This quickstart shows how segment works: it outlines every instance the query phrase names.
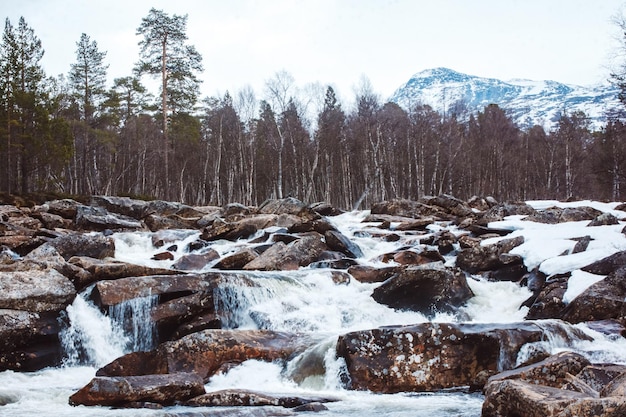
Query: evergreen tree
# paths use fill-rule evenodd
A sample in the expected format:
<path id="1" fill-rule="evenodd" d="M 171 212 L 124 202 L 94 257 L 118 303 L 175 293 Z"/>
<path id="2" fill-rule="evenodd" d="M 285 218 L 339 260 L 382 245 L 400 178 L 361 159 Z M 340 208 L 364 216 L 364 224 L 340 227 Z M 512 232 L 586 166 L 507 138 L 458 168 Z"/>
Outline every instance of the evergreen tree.
<path id="1" fill-rule="evenodd" d="M 171 111 L 191 111 L 196 103 L 199 92 L 200 81 L 195 74 L 202 71 L 202 57 L 193 46 L 185 44 L 187 37 L 186 33 L 187 15 L 182 16 L 174 15 L 170 16 L 162 11 L 152 8 L 147 16 L 143 20 L 136 33 L 144 38 L 139 42 L 140 50 L 140 60 L 136 65 L 135 70 L 138 75 L 146 74 L 161 77 L 161 111 L 164 146 L 164 190 L 167 196 L 169 192 L 170 177 L 169 156 L 171 146 L 168 135 L 168 123 Z"/>
<path id="2" fill-rule="evenodd" d="M 2 77 L 1 86 L 4 114 L 3 133 L 4 161 L 6 161 L 7 178 L 4 182 L 4 188 L 9 192 L 16 190 L 18 183 L 21 193 L 27 193 L 30 189 L 30 177 L 37 165 L 37 160 L 46 149 L 41 142 L 44 138 L 37 132 L 42 128 L 41 124 L 47 120 L 44 107 L 45 99 L 43 86 L 44 72 L 39 62 L 44 54 L 41 42 L 22 16 L 16 29 L 7 18 L 2 39 L 0 56 L 2 57 L 0 73 Z"/>
<path id="3" fill-rule="evenodd" d="M 74 192 L 82 194 L 91 194 L 101 190 L 102 175 L 99 158 L 103 156 L 98 154 L 99 145 L 97 139 L 99 135 L 98 126 L 99 109 L 105 98 L 106 90 L 106 77 L 108 66 L 103 63 L 107 53 L 99 51 L 96 41 L 92 41 L 84 32 L 77 43 L 76 56 L 76 63 L 72 64 L 69 76 L 69 82 L 80 113 L 80 119 L 75 121 L 75 144 L 75 157 L 71 172 L 75 182 Z"/>

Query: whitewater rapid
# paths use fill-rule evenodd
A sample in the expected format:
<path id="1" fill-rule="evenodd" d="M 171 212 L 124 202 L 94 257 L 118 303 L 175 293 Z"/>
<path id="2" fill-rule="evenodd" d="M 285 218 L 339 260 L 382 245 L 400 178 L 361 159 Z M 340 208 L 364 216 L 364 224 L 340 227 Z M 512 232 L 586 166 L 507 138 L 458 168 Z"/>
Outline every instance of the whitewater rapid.
<path id="1" fill-rule="evenodd" d="M 456 313 L 439 314 L 430 319 L 417 312 L 397 311 L 375 302 L 370 295 L 377 285 L 352 280 L 348 285 L 333 282 L 330 270 L 307 268 L 287 272 L 241 272 L 257 286 L 224 285 L 216 292 L 216 302 L 234 313 L 224 322 L 228 328 L 255 329 L 309 333 L 317 343 L 287 364 L 247 361 L 226 373 L 214 376 L 206 385 L 206 391 L 234 388 L 250 389 L 275 394 L 310 394 L 337 397 L 340 401 L 326 404 L 329 410 L 315 414 L 321 416 L 350 416 L 441 417 L 446 416 L 479 417 L 483 399 L 482 395 L 458 390 L 434 393 L 408 393 L 385 395 L 345 390 L 342 382 L 346 375 L 343 363 L 334 356 L 337 337 L 347 332 L 389 325 L 401 325 L 432 321 L 442 322 L 507 323 L 523 321 L 528 309 L 519 305 L 531 295 L 528 289 L 511 282 L 488 282 L 476 276 L 468 276 L 468 283 L 475 295 Z M 146 316 L 157 298 L 146 297 L 121 306 L 105 315 L 87 300 L 88 288 L 66 311 L 66 327 L 61 336 L 66 351 L 65 366 L 28 373 L 0 372 L 0 405 L 0 415 L 8 417 L 37 416 L 87 416 L 102 417 L 125 416 L 167 416 L 185 413 L 189 416 L 214 409 L 172 407 L 162 410 L 117 410 L 104 407 L 68 406 L 68 397 L 91 380 L 97 369 L 125 353 L 153 348 L 153 329 L 147 325 Z M 196 231 L 179 231 L 170 235 L 176 248 L 173 260 L 155 261 L 152 256 L 162 250 L 153 246 L 151 233 L 116 233 L 116 259 L 150 266 L 169 267 L 183 254 L 185 246 L 199 236 Z M 329 218 L 340 231 L 358 244 L 363 253 L 362 264 L 381 265 L 380 256 L 398 249 L 402 242 L 388 242 L 361 231 L 371 225 L 363 222 L 369 212 L 360 211 Z M 540 342 L 550 351 L 575 350 L 588 356 L 592 361 L 626 363 L 626 343 L 623 338 L 609 338 L 581 325 L 575 326 L 594 337 L 594 342 L 577 342 L 572 346 L 568 341 L 555 338 Z M 307 355 L 323 364 L 324 372 L 296 382 L 293 377 L 300 362 Z M 596 235 L 595 245 L 601 254 L 626 248 L 626 242 L 613 235 L 613 228 L 603 231 L 608 240 Z M 539 241 L 533 225 L 522 225 L 519 218 L 511 218 L 493 226 L 512 229 L 517 233 Z M 222 256 L 236 251 L 247 243 L 220 241 L 211 246 Z M 552 236 L 543 236 L 554 244 L 582 232 L 570 230 L 581 225 L 571 225 L 568 232 L 555 228 Z M 553 258 L 542 258 L 529 246 L 517 250 L 530 262 L 539 265 Z M 584 290 L 588 281 L 575 271 L 569 300 Z M 448 228 L 457 235 L 462 232 L 446 224 L 430 226 L 432 231 Z M 123 323 L 130 319 L 135 320 L 129 331 L 123 331 Z M 246 409 L 230 409 L 237 415 L 246 415 Z M 452 265 L 455 258 L 447 257 L 446 263 Z M 563 259 L 558 262 L 567 263 L 572 259 Z"/>

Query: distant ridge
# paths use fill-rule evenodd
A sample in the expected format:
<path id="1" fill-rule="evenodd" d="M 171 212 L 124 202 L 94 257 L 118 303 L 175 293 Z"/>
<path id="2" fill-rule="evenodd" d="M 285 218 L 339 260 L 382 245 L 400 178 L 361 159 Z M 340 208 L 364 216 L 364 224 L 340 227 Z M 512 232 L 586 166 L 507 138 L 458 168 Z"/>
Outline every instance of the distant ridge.
<path id="1" fill-rule="evenodd" d="M 416 73 L 403 85 L 396 90 L 389 100 L 407 109 L 418 104 L 426 104 L 442 114 L 459 113 L 460 109 L 465 109 L 470 113 L 482 112 L 488 104 L 496 104 L 503 108 L 521 128 L 528 128 L 535 124 L 544 126 L 547 130 L 553 129 L 563 113 L 572 113 L 576 111 L 582 111 L 589 117 L 591 128 L 597 130 L 606 124 L 608 114 L 612 114 L 623 107 L 617 98 L 618 88 L 607 83 L 595 86 L 580 86 L 565 84 L 554 81 L 539 81 L 516 79 L 507 81 L 464 74 L 447 68 L 433 68 Z"/>

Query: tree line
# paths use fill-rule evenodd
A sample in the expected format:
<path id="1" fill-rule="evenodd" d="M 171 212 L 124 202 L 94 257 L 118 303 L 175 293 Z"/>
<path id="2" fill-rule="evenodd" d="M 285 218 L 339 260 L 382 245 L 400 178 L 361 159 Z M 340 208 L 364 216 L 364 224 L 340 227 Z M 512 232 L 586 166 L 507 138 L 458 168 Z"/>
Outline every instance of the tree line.
<path id="1" fill-rule="evenodd" d="M 503 200 L 587 198 L 620 200 L 626 173 L 626 125 L 615 117 L 600 130 L 592 131 L 584 113 L 563 114 L 554 129 L 547 131 L 540 125 L 521 130 L 500 106 L 490 105 L 475 114 L 439 114 L 427 105 L 418 104 L 409 109 L 381 100 L 365 79 L 355 91 L 353 107 L 343 107 L 331 86 L 311 85 L 298 89 L 292 76 L 282 70 L 268 80 L 260 100 L 249 85 L 231 95 L 200 98 L 198 74 L 203 70 L 201 55 L 186 40 L 186 16 L 170 15 L 152 8 L 137 29 L 141 56 L 128 76 L 117 78 L 107 87 L 106 53 L 85 33 L 76 44 L 76 58 L 67 76 L 47 77 L 40 64 L 45 49 L 23 17 L 15 27 L 7 18 L 0 46 L 0 193 L 51 192 L 70 195 L 104 194 L 175 200 L 195 205 L 236 203 L 258 205 L 268 198 L 296 197 L 306 202 L 325 201 L 345 209 L 362 208 L 381 200 L 448 193 L 465 199 L 477 194 Z M 155 95 L 144 84 L 147 76 L 158 80 L 159 90 Z"/>

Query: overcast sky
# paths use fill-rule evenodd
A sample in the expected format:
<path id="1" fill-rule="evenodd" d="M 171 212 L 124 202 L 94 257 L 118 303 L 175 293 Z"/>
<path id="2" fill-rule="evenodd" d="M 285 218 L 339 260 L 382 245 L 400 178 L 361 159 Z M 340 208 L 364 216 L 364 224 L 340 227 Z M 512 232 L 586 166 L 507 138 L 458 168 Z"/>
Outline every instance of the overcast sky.
<path id="1" fill-rule="evenodd" d="M 227 89 L 232 94 L 248 84 L 262 97 L 264 83 L 282 69 L 289 72 L 299 86 L 316 82 L 333 85 L 342 97 L 352 97 L 354 89 L 365 75 L 375 91 L 385 100 L 416 72 L 433 67 L 447 67 L 468 74 L 502 79 L 523 78 L 537 80 L 549 79 L 572 84 L 586 85 L 606 81 L 618 47 L 619 32 L 611 18 L 624 10 L 625 0 L 182 0 L 0 0 L 0 10 L 15 26 L 22 15 L 41 40 L 46 51 L 42 63 L 48 75 L 67 74 L 76 57 L 76 43 L 84 32 L 107 54 L 109 79 L 130 75 L 138 56 L 136 29 L 152 7 L 170 14 L 188 14 L 188 42 L 194 45 L 203 57 L 203 95 L 222 95 Z"/>

